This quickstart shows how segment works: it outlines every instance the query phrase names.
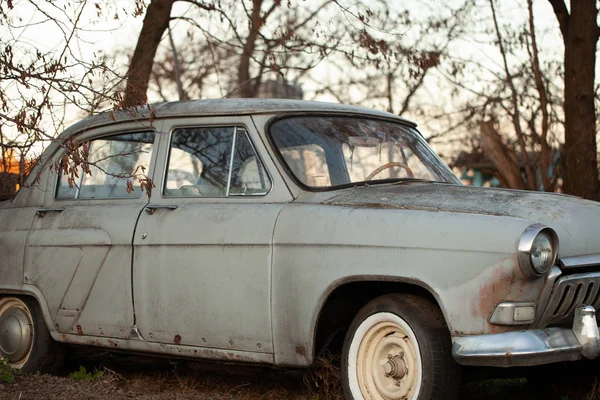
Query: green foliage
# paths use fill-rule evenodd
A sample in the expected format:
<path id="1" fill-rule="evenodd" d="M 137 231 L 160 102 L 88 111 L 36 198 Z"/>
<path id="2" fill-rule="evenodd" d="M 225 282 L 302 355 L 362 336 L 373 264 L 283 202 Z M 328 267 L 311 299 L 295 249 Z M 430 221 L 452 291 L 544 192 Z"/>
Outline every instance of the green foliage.
<path id="1" fill-rule="evenodd" d="M 3 383 L 12 384 L 16 382 L 15 376 L 15 372 L 11 367 L 6 359 L 0 358 L 0 383 Z"/>
<path id="2" fill-rule="evenodd" d="M 104 371 L 101 371 L 97 370 L 93 372 L 88 372 L 85 367 L 81 366 L 80 366 L 79 370 L 73 372 L 69 374 L 69 377 L 74 380 L 94 381 L 98 380 L 102 378 L 104 374 Z"/>

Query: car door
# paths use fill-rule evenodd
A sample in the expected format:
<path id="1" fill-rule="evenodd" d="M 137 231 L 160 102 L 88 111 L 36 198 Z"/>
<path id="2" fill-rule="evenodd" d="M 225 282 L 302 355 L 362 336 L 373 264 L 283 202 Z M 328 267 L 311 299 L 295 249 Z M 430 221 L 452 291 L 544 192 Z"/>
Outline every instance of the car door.
<path id="1" fill-rule="evenodd" d="M 79 167 L 76 176 L 66 175 L 65 150 L 59 150 L 52 160 L 60 167 L 60 172 L 51 174 L 43 206 L 37 210 L 26 246 L 24 281 L 37 287 L 43 294 L 57 330 L 67 334 L 128 338 L 134 323 L 131 280 L 132 238 L 137 218 L 148 201 L 148 196 L 135 184 L 136 175 L 143 171 L 150 176 L 154 156 L 154 142 L 158 136 L 152 129 L 140 129 L 140 123 L 134 123 L 116 131 L 112 128 L 104 128 L 90 133 L 78 142 L 89 152 L 90 172 L 85 174 Z"/>
<path id="2" fill-rule="evenodd" d="M 276 218 L 283 205 L 293 199 L 264 149 L 250 117 L 217 117 L 174 122 L 168 136 L 162 136 L 160 159 L 166 162 L 156 179 L 161 185 L 140 217 L 134 239 L 134 301 L 138 328 L 144 339 L 149 341 L 269 354 L 273 352 L 270 301 L 272 238 Z"/>

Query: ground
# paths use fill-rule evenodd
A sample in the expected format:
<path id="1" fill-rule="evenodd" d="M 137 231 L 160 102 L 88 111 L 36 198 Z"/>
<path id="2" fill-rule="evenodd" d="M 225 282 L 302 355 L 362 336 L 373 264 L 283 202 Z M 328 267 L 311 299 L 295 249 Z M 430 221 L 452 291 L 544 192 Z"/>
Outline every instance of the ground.
<path id="1" fill-rule="evenodd" d="M 101 354 L 100 355 L 72 358 L 58 375 L 15 375 L 15 383 L 0 382 L 0 400 L 53 400 L 57 399 L 118 400 L 124 399 L 151 400 L 231 400 L 235 399 L 278 400 L 310 400 L 339 399 L 334 389 L 323 386 L 336 384 L 322 379 L 324 369 L 308 375 L 299 371 L 287 371 L 257 368 L 244 368 L 229 366 L 178 362 L 174 363 L 167 360 Z M 529 400 L 536 399 L 553 400 L 600 400 L 600 382 L 591 375 L 585 378 L 572 376 L 567 378 L 542 379 L 542 385 L 533 385 L 522 378 L 484 380 L 468 378 L 461 391 L 460 400 Z M 319 388 L 314 385 L 315 381 L 319 382 Z"/>

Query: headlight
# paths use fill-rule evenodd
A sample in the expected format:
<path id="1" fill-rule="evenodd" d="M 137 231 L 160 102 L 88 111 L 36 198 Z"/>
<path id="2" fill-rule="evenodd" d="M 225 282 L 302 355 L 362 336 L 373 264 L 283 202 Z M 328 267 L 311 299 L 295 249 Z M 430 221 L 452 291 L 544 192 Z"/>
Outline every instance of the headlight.
<path id="1" fill-rule="evenodd" d="M 558 251 L 558 237 L 554 230 L 538 223 L 528 227 L 524 232 L 521 237 L 518 248 L 518 258 L 521 270 L 527 276 L 533 278 L 545 275 L 555 262 Z"/>

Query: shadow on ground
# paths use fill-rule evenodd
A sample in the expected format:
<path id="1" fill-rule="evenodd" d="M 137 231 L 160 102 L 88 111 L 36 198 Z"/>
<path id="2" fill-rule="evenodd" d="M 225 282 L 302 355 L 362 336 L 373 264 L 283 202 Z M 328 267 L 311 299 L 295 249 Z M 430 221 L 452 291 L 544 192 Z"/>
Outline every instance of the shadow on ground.
<path id="1" fill-rule="evenodd" d="M 321 400 L 342 398 L 334 388 L 339 383 L 327 377 L 329 365 L 309 375 L 302 371 L 294 371 L 189 362 L 172 362 L 168 360 L 135 356 L 101 353 L 72 356 L 59 376 L 38 375 L 28 376 L 17 375 L 14 384 L 0 383 L 0 400 L 108 399 L 169 400 L 248 399 L 267 400 L 298 399 Z M 512 376 L 499 379 L 485 379 L 491 376 L 502 376 L 504 371 L 477 369 L 465 371 L 466 382 L 461 389 L 460 400 L 554 400 L 600 400 L 600 385 L 594 376 L 598 363 L 577 367 L 566 364 L 552 369 L 522 370 L 516 371 L 516 375 L 529 375 L 531 383 L 521 376 Z M 75 374 L 83 367 L 87 373 Z"/>

